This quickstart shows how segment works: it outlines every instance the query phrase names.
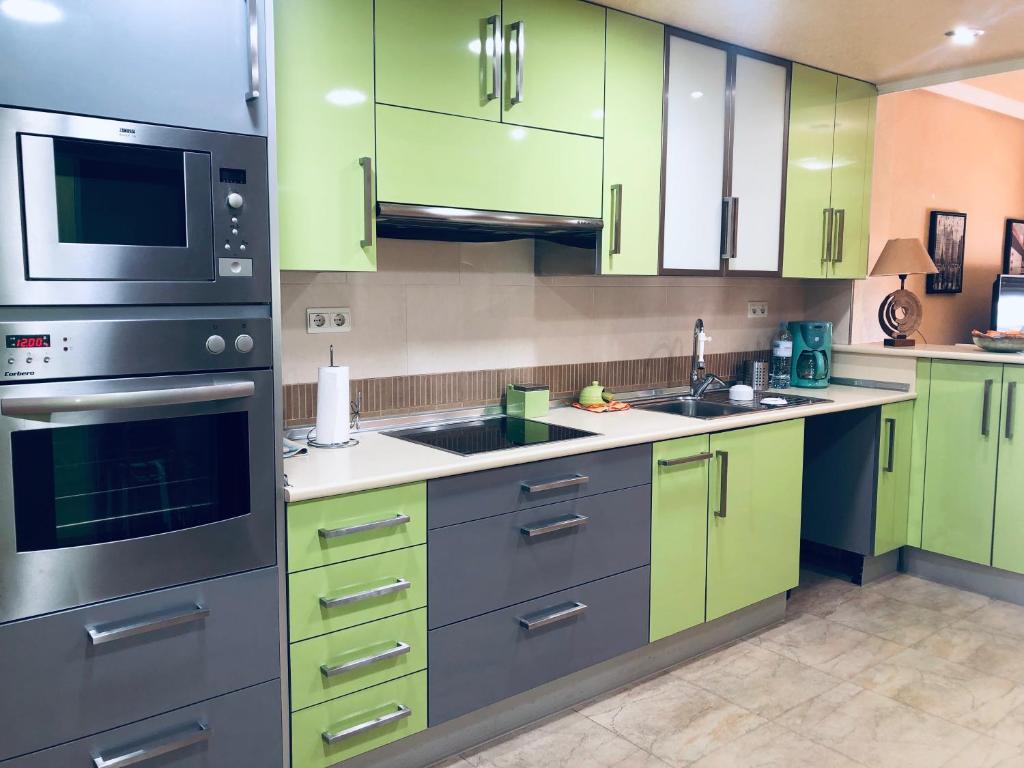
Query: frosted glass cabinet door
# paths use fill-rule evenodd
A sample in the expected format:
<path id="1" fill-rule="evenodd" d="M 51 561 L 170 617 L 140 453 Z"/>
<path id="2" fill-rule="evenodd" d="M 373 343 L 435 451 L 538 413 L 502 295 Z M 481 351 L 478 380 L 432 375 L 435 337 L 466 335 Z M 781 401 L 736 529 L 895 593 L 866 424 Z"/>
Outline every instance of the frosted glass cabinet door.
<path id="1" fill-rule="evenodd" d="M 732 196 L 738 199 L 736 257 L 728 261 L 729 271 L 777 272 L 780 266 L 783 175 L 788 83 L 788 69 L 785 65 L 737 54 L 736 64 L 735 107 L 732 173 Z"/>
<path id="2" fill-rule="evenodd" d="M 725 139 L 727 63 L 728 54 L 725 50 L 700 44 L 674 35 L 670 38 L 669 53 L 665 177 L 663 269 L 717 271 L 721 269 L 721 232 Z"/>

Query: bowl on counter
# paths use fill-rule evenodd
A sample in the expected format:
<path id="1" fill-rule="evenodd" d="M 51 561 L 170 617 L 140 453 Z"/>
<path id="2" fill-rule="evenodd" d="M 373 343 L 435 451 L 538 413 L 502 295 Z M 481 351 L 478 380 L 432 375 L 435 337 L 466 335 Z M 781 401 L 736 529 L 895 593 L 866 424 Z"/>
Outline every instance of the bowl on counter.
<path id="1" fill-rule="evenodd" d="M 972 339 L 975 345 L 988 352 L 1011 353 L 1017 353 L 1024 352 L 1024 333 L 1017 331 L 1004 332 L 1000 331 L 991 331 L 984 333 L 974 330 L 972 334 Z"/>

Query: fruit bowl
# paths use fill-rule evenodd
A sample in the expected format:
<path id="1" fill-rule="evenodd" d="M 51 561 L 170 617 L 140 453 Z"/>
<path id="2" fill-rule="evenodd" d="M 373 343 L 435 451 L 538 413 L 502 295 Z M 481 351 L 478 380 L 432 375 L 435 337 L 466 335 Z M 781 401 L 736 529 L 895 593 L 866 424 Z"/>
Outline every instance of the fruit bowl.
<path id="1" fill-rule="evenodd" d="M 1009 353 L 1017 353 L 1024 352 L 1024 332 L 1016 331 L 990 331 L 985 333 L 975 330 L 972 333 L 972 339 L 975 345 L 988 352 Z"/>

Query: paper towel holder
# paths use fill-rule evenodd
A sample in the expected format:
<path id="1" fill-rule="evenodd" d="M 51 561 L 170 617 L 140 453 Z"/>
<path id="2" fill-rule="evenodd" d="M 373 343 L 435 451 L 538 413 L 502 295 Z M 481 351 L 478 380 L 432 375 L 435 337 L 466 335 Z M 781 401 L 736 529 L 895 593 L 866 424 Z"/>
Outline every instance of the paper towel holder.
<path id="1" fill-rule="evenodd" d="M 353 447 L 359 445 L 359 440 L 352 438 L 346 441 L 337 443 L 324 443 L 320 442 L 313 436 L 316 430 L 314 425 L 307 434 L 306 441 L 309 446 L 321 449 L 336 449 Z M 337 367 L 334 361 L 334 345 L 329 345 L 329 367 Z M 361 393 L 357 393 L 357 401 L 361 404 Z M 357 408 L 355 419 L 358 424 L 359 411 Z"/>

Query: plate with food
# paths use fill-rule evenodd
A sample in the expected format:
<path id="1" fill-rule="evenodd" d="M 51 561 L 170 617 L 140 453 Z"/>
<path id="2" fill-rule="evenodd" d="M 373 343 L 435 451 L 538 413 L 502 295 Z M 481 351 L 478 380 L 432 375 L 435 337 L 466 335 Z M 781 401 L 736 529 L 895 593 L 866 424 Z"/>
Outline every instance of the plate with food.
<path id="1" fill-rule="evenodd" d="M 1024 352 L 1024 331 L 989 331 L 984 333 L 977 330 L 972 330 L 972 339 L 974 344 L 985 351 L 1005 353 L 1017 353 Z"/>

